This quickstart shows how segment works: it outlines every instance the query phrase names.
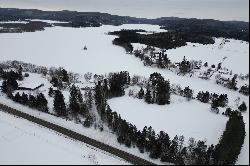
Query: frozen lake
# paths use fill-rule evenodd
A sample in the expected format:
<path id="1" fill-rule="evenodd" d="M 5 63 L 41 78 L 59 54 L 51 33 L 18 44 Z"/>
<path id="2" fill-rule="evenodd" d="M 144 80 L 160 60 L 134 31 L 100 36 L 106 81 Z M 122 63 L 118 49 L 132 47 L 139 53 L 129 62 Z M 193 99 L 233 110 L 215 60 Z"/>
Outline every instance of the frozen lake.
<path id="1" fill-rule="evenodd" d="M 141 25 L 125 24 L 127 25 L 115 26 L 106 25 L 99 27 L 77 28 L 72 28 L 58 27 L 48 28 L 44 31 L 40 31 L 33 33 L 9 34 L 0 34 L 0 38 L 1 60 L 19 60 L 49 67 L 54 66 L 62 66 L 69 70 L 76 72 L 83 73 L 90 71 L 94 73 L 103 73 L 120 71 L 125 70 L 133 72 L 131 73 L 146 75 L 148 69 L 144 67 L 140 60 L 131 55 L 126 55 L 126 54 L 123 48 L 113 45 L 112 41 L 116 36 L 107 35 L 108 32 L 124 29 L 142 29 L 149 31 L 159 32 L 163 31 L 159 26 L 147 25 Z M 201 60 L 208 63 L 217 65 L 225 57 L 227 57 L 223 65 L 231 70 L 235 73 L 247 73 L 249 66 L 249 43 L 233 40 L 231 40 L 222 46 L 221 48 L 220 45 L 223 39 L 216 39 L 216 43 L 213 45 L 207 45 L 195 44 L 196 47 L 193 47 L 194 44 L 190 43 L 187 46 L 175 49 L 168 50 L 167 53 L 172 62 L 180 62 L 185 55 L 190 60 Z M 88 50 L 82 50 L 86 44 Z"/>
<path id="2" fill-rule="evenodd" d="M 147 77 L 154 72 L 160 72 L 165 78 L 170 79 L 171 82 L 180 84 L 183 86 L 190 86 L 196 89 L 210 90 L 211 88 L 211 82 L 193 78 L 178 76 L 174 73 L 166 70 L 149 67 L 145 67 L 141 61 L 133 56 L 126 54 L 124 49 L 118 46 L 113 46 L 112 41 L 116 36 L 105 35 L 108 32 L 123 29 L 144 29 L 150 31 L 162 31 L 159 26 L 145 25 L 136 25 L 126 24 L 128 25 L 116 26 L 108 26 L 84 28 L 69 28 L 61 27 L 47 28 L 43 31 L 32 33 L 10 34 L 0 34 L 0 57 L 1 61 L 8 60 L 17 60 L 49 67 L 55 66 L 56 67 L 62 66 L 67 70 L 83 74 L 87 72 L 91 72 L 97 74 L 103 74 L 111 72 L 128 71 L 132 74 L 142 75 Z M 233 40 L 220 49 L 216 45 L 210 45 L 206 46 L 200 45 L 196 47 L 187 46 L 173 50 L 167 51 L 171 61 L 180 61 L 185 56 L 190 60 L 194 59 L 197 60 L 208 61 L 209 64 L 213 63 L 217 65 L 226 55 L 228 58 L 223 65 L 230 68 L 236 73 L 247 73 L 249 66 L 249 44 Z M 216 85 L 212 90 L 223 93 L 228 91 Z M 86 45 L 89 50 L 83 50 L 84 45 Z M 221 39 L 217 39 L 217 45 Z"/>

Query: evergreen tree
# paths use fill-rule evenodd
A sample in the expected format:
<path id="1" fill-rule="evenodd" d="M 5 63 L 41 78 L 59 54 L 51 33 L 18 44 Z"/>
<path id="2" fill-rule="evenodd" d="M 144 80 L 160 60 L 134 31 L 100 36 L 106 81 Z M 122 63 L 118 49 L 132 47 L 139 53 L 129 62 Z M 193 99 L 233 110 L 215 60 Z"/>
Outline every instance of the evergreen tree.
<path id="1" fill-rule="evenodd" d="M 65 100 L 63 95 L 61 91 L 57 90 L 55 91 L 54 102 L 54 110 L 58 116 L 61 116 L 66 117 L 68 115 L 65 103 Z"/>
<path id="2" fill-rule="evenodd" d="M 16 93 L 13 99 L 14 101 L 20 103 L 21 97 L 19 92 L 17 93 Z"/>
<path id="3" fill-rule="evenodd" d="M 145 102 L 149 104 L 153 103 L 152 102 L 152 97 L 151 92 L 148 86 L 147 89 L 145 96 Z"/>
<path id="4" fill-rule="evenodd" d="M 61 73 L 62 71 L 62 81 L 65 82 L 69 82 L 69 78 L 68 73 L 65 69 L 62 69 Z"/>
<path id="5" fill-rule="evenodd" d="M 170 59 L 166 56 L 168 55 L 163 53 L 165 52 L 162 52 L 164 64 L 165 68 L 169 68 L 169 66 L 171 63 Z"/>
<path id="6" fill-rule="evenodd" d="M 17 90 L 18 88 L 18 84 L 16 80 L 12 78 L 11 78 L 7 80 L 7 84 L 11 89 L 12 90 Z"/>
<path id="7" fill-rule="evenodd" d="M 29 102 L 28 103 L 29 107 L 34 108 L 36 108 L 37 104 L 37 98 L 34 96 L 30 94 L 29 97 Z"/>
<path id="8" fill-rule="evenodd" d="M 76 88 L 77 92 L 76 90 L 77 94 L 77 100 L 80 105 L 83 104 L 83 96 L 80 89 L 79 88 L 79 87 Z"/>
<path id="9" fill-rule="evenodd" d="M 196 98 L 200 101 L 204 103 L 208 103 L 210 99 L 210 93 L 208 92 L 203 93 L 205 92 L 199 92 Z"/>
<path id="10" fill-rule="evenodd" d="M 224 114 L 224 115 L 229 116 L 231 115 L 232 111 L 232 109 L 231 108 L 227 108 Z"/>
<path id="11" fill-rule="evenodd" d="M 130 82 L 130 78 L 128 73 L 126 72 L 122 72 L 118 73 L 114 73 L 110 76 L 109 81 L 110 88 L 109 89 L 109 94 L 108 92 L 109 96 L 107 97 L 119 97 L 124 95 L 125 94 L 124 87 L 124 86 L 129 84 Z"/>
<path id="12" fill-rule="evenodd" d="M 93 118 L 89 115 L 88 115 L 85 120 L 83 125 L 86 127 L 90 127 L 93 123 Z"/>
<path id="13" fill-rule="evenodd" d="M 103 88 L 100 81 L 99 81 L 95 88 L 95 104 L 96 104 L 99 115 L 102 115 L 103 111 L 105 111 L 105 110 L 107 103 L 106 105 L 106 100 Z"/>
<path id="14" fill-rule="evenodd" d="M 206 158 L 207 146 L 204 141 L 199 141 L 198 140 L 197 145 L 194 150 L 196 156 L 195 159 L 196 160 L 195 163 L 197 165 L 205 165 L 206 163 Z"/>
<path id="15" fill-rule="evenodd" d="M 18 85 L 17 81 L 13 78 L 9 78 L 9 79 L 3 81 L 2 86 L 2 92 L 7 94 L 8 95 L 12 94 L 13 91 L 18 89 Z"/>
<path id="16" fill-rule="evenodd" d="M 55 87 L 59 87 L 59 81 L 56 77 L 52 77 L 51 84 Z"/>
<path id="17" fill-rule="evenodd" d="M 46 112 L 48 112 L 48 105 L 47 107 L 48 102 L 44 95 L 42 94 L 44 93 L 39 93 L 37 97 L 37 101 L 36 99 L 37 103 L 36 108 L 41 111 Z"/>
<path id="18" fill-rule="evenodd" d="M 212 106 L 213 108 L 220 107 L 225 107 L 228 103 L 228 99 L 227 94 L 220 94 L 222 95 L 213 94 L 212 97 Z"/>
<path id="19" fill-rule="evenodd" d="M 23 80 L 23 74 L 22 76 L 23 69 L 21 65 L 19 65 L 18 70 L 18 80 L 21 80 L 19 81 Z"/>
<path id="20" fill-rule="evenodd" d="M 170 138 L 167 133 L 166 133 L 162 131 L 161 130 L 158 137 L 158 141 L 160 145 L 160 149 L 161 153 L 160 151 L 161 157 L 160 155 L 161 161 L 165 162 L 169 161 L 168 155 L 169 153 L 169 148 L 171 143 Z"/>
<path id="21" fill-rule="evenodd" d="M 28 105 L 28 95 L 24 93 L 23 93 L 21 97 L 21 104 L 26 105 Z"/>
<path id="22" fill-rule="evenodd" d="M 2 70 L 4 69 L 0 67 L 0 78 L 3 79 L 5 74 L 4 70 Z"/>
<path id="23" fill-rule="evenodd" d="M 145 149 L 145 138 L 139 130 L 136 134 L 137 134 L 137 138 L 136 145 L 141 153 L 144 153 Z"/>
<path id="24" fill-rule="evenodd" d="M 139 90 L 138 97 L 139 99 L 143 99 L 144 95 L 144 91 L 142 87 L 141 86 L 140 92 Z"/>
<path id="25" fill-rule="evenodd" d="M 151 58 L 147 56 L 144 58 L 144 66 L 152 66 L 153 62 Z"/>
<path id="26" fill-rule="evenodd" d="M 170 85 L 168 81 L 160 81 L 162 82 L 158 82 L 156 89 L 157 93 L 156 98 L 157 96 L 156 102 L 157 100 L 157 104 L 161 105 L 170 104 Z"/>
<path id="27" fill-rule="evenodd" d="M 84 110 L 85 112 L 84 108 L 85 109 L 83 102 L 83 97 L 79 88 L 74 85 L 70 88 L 70 96 L 69 107 L 77 123 L 78 121 L 78 114 L 82 114 L 84 117 Z"/>
<path id="28" fill-rule="evenodd" d="M 53 97 L 54 93 L 54 91 L 52 87 L 50 87 L 49 90 L 48 95 L 51 97 Z"/>
<path id="29" fill-rule="evenodd" d="M 219 105 L 220 107 L 224 107 L 227 106 L 228 102 L 228 99 L 227 94 L 221 94 L 218 99 Z"/>
<path id="30" fill-rule="evenodd" d="M 2 83 L 2 91 L 3 93 L 7 93 L 8 89 L 7 88 L 7 81 L 5 79 Z"/>
<path id="31" fill-rule="evenodd" d="M 88 92 L 87 90 L 85 94 L 86 104 L 88 111 L 91 111 L 93 103 L 93 96 L 91 90 L 88 90 Z"/>
<path id="32" fill-rule="evenodd" d="M 239 92 L 245 95 L 249 95 L 249 85 L 245 85 L 241 87 Z"/>
<path id="33" fill-rule="evenodd" d="M 78 92 L 74 84 L 70 89 L 70 99 L 69 103 L 70 102 L 69 106 L 71 111 L 76 114 L 80 112 L 80 106 L 78 100 Z"/>
<path id="34" fill-rule="evenodd" d="M 183 90 L 183 94 L 185 98 L 186 97 L 189 101 L 190 100 L 193 98 L 193 90 L 192 90 L 188 87 L 190 86 L 184 88 L 186 89 Z"/>
<path id="35" fill-rule="evenodd" d="M 206 161 L 205 165 L 214 165 L 214 148 L 215 148 L 213 144 L 212 145 L 208 147 L 206 155 L 205 159 L 206 157 Z"/>
<path id="36" fill-rule="evenodd" d="M 247 111 L 247 107 L 245 102 L 244 102 L 237 108 L 242 112 L 243 112 Z"/>
<path id="37" fill-rule="evenodd" d="M 164 59 L 163 61 L 162 53 L 159 53 L 159 55 L 157 63 L 158 68 L 165 68 Z"/>
<path id="38" fill-rule="evenodd" d="M 156 103 L 160 105 L 170 104 L 170 85 L 169 81 L 165 81 L 163 77 L 162 77 L 160 73 L 153 73 L 152 75 L 151 73 L 148 83 L 147 92 L 144 98 L 148 100 L 146 101 L 148 104 L 150 100 L 150 103 Z"/>
<path id="39" fill-rule="evenodd" d="M 191 63 L 190 62 L 186 60 L 185 55 L 183 59 L 184 60 L 180 63 L 179 67 L 180 73 L 185 74 L 191 72 L 192 68 L 191 67 Z"/>
<path id="40" fill-rule="evenodd" d="M 230 81 L 229 81 L 227 86 L 229 89 L 238 90 L 237 85 L 237 77 L 239 76 L 235 75 L 234 76 Z"/>
<path id="41" fill-rule="evenodd" d="M 177 159 L 178 145 L 178 136 L 176 135 L 172 141 L 169 149 L 169 154 L 168 158 L 171 160 L 169 161 L 175 163 Z"/>
<path id="42" fill-rule="evenodd" d="M 104 82 L 103 89 L 105 97 L 107 97 L 111 96 L 109 92 L 108 80 L 106 79 L 104 79 Z"/>

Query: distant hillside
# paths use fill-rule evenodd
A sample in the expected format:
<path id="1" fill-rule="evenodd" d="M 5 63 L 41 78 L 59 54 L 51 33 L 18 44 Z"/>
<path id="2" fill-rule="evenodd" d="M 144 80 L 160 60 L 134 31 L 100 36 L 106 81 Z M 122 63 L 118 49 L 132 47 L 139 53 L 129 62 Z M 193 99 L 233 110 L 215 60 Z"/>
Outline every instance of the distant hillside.
<path id="1" fill-rule="evenodd" d="M 102 25 L 111 25 L 134 24 L 147 24 L 160 25 L 164 29 L 175 31 L 179 33 L 189 33 L 208 36 L 219 37 L 232 38 L 247 41 L 249 41 L 249 23 L 240 21 L 221 21 L 209 19 L 189 19 L 173 17 L 165 17 L 154 19 L 138 18 L 134 17 L 111 15 L 111 14 L 95 12 L 85 12 L 69 11 L 65 10 L 61 11 L 45 11 L 34 9 L 26 9 L 4 8 L 0 8 L 0 21 L 6 21 L 10 20 L 14 21 L 19 20 L 31 19 L 52 20 L 56 21 L 69 22 L 67 23 L 56 23 L 57 26 L 78 27 L 98 27 Z"/>
<path id="2" fill-rule="evenodd" d="M 145 22 L 146 19 L 140 19 L 131 17 L 127 17 L 112 15 L 106 13 L 90 12 L 85 12 L 69 11 L 65 10 L 61 11 L 44 11 L 33 9 L 24 9 L 4 8 L 0 8 L 0 20 L 17 20 L 22 19 L 20 20 L 31 19 L 52 20 L 65 22 L 69 22 L 72 26 L 99 26 L 103 24 L 108 25 L 119 25 L 127 23 L 131 24 L 132 23 L 138 24 L 137 23 Z"/>

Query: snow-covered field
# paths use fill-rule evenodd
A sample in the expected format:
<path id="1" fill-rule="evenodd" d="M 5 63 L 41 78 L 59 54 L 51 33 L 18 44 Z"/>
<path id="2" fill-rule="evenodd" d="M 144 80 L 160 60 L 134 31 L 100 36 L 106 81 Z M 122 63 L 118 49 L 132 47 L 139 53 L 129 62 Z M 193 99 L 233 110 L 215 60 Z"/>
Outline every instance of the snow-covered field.
<path id="1" fill-rule="evenodd" d="M 65 165 L 69 164 L 90 165 L 115 165 L 117 164 L 121 165 L 125 165 L 130 164 L 116 157 L 101 151 L 82 143 L 74 141 L 47 129 L 39 126 L 27 121 L 2 112 L 0 111 L 0 165 L 19 164 L 23 165 L 28 164 L 28 165 L 37 164 L 54 164 Z"/>
<path id="2" fill-rule="evenodd" d="M 207 45 L 188 43 L 188 45 L 187 46 L 175 49 L 168 50 L 167 52 L 171 60 L 178 62 L 179 62 L 184 58 L 180 55 L 186 56 L 187 59 L 196 60 L 201 60 L 204 62 L 208 62 L 208 65 L 218 65 L 218 63 L 222 62 L 223 67 L 225 67 L 231 70 L 235 73 L 241 74 L 239 73 L 247 74 L 249 71 L 249 43 L 230 39 L 229 42 L 224 42 L 224 40 L 220 38 L 215 40 L 215 44 L 211 45 Z"/>
<path id="3" fill-rule="evenodd" d="M 218 63 L 222 63 L 222 66 L 227 68 L 231 70 L 235 73 L 240 74 L 240 73 L 245 74 L 249 73 L 248 68 L 249 70 L 249 43 L 243 41 L 230 39 L 226 40 L 223 38 L 215 38 L 215 44 L 204 45 L 197 43 L 187 43 L 187 46 L 182 47 L 174 49 L 167 50 L 166 52 L 168 56 L 171 60 L 173 62 L 180 62 L 182 61 L 184 56 L 189 60 L 195 60 L 200 61 L 200 59 L 203 63 L 207 62 L 209 66 L 214 65 L 218 66 Z M 147 46 L 143 44 L 133 43 L 132 44 L 135 50 L 140 50 L 147 47 Z M 161 49 L 157 48 L 155 49 L 161 51 L 159 50 Z"/>
<path id="4" fill-rule="evenodd" d="M 20 60 L 40 65 L 53 66 L 57 67 L 62 66 L 69 70 L 80 73 L 90 72 L 97 73 L 101 73 L 113 71 L 120 71 L 125 70 L 139 72 L 144 71 L 144 67 L 142 64 L 138 67 L 138 61 L 132 56 L 126 55 L 123 49 L 112 45 L 112 40 L 116 37 L 114 36 L 106 35 L 107 32 L 123 29 L 140 29 L 142 28 L 149 31 L 162 31 L 159 26 L 143 25 L 133 25 L 111 26 L 105 26 L 100 27 L 82 28 L 66 28 L 62 27 L 46 28 L 46 30 L 34 33 L 10 34 L 0 34 L 1 54 L 1 60 Z M 83 48 L 86 44 L 88 50 L 84 52 Z"/>
<path id="5" fill-rule="evenodd" d="M 115 135 L 108 130 L 104 125 L 104 130 L 105 131 L 101 132 L 97 129 L 94 129 L 94 127 L 88 128 L 83 127 L 82 124 L 77 124 L 73 121 L 70 121 L 41 112 L 16 103 L 12 101 L 3 95 L 0 94 L 0 102 L 5 104 L 6 105 L 26 113 L 44 120 L 48 121 L 79 133 L 109 145 L 140 157 L 157 164 L 163 164 L 159 161 L 161 160 L 156 160 L 150 159 L 147 153 L 141 154 L 137 148 L 128 148 L 123 145 L 119 144 Z M 48 101 L 51 102 L 51 101 L 52 100 Z"/>
<path id="6" fill-rule="evenodd" d="M 227 118 L 223 116 L 218 115 L 210 111 L 210 105 L 199 102 L 194 100 L 189 102 L 185 98 L 173 95 L 171 97 L 171 104 L 169 105 L 161 106 L 153 104 L 149 105 L 142 100 L 132 98 L 127 96 L 118 98 L 114 98 L 109 101 L 109 103 L 112 109 L 117 111 L 124 118 L 142 130 L 144 126 L 151 126 L 158 134 L 161 130 L 167 132 L 172 139 L 177 135 L 179 136 L 183 135 L 185 137 L 185 141 L 192 137 L 198 140 L 206 140 L 209 145 L 218 143 L 219 139 L 225 128 Z"/>
<path id="7" fill-rule="evenodd" d="M 1 51 L 0 56 L 0 61 L 11 60 L 19 60 L 35 64 L 49 67 L 53 66 L 57 67 L 62 66 L 67 70 L 83 74 L 87 72 L 91 72 L 95 74 L 103 74 L 111 72 L 124 71 L 129 71 L 131 75 L 139 75 L 147 77 L 154 72 L 160 72 L 165 78 L 170 80 L 171 84 L 178 84 L 182 87 L 190 86 L 196 95 L 199 91 L 208 91 L 212 93 L 228 94 L 229 100 L 229 106 L 236 109 L 237 105 L 236 99 L 240 98 L 240 103 L 244 100 L 249 108 L 249 97 L 215 84 L 213 80 L 204 80 L 183 76 L 179 76 L 170 71 L 149 67 L 145 67 L 141 61 L 133 55 L 126 54 L 123 48 L 112 45 L 112 41 L 116 36 L 105 35 L 110 31 L 125 29 L 143 29 L 149 31 L 162 31 L 159 26 L 145 25 L 136 25 L 106 26 L 91 28 L 67 28 L 59 27 L 47 28 L 43 31 L 33 33 L 11 34 L 0 34 L 0 47 Z M 121 98 L 115 98 L 109 101 L 111 108 L 121 114 L 121 116 L 141 129 L 146 125 L 151 126 L 157 131 L 162 130 L 166 131 L 172 137 L 176 135 L 184 135 L 186 139 L 193 137 L 196 139 L 206 139 L 209 144 L 216 144 L 224 129 L 227 120 L 224 116 L 215 114 L 209 111 L 209 105 L 194 101 L 188 102 L 184 99 L 176 96 L 172 96 L 173 103 L 168 106 L 147 105 L 142 101 L 125 96 Z M 167 51 L 171 61 L 181 61 L 185 55 L 190 60 L 198 60 L 207 61 L 209 65 L 220 63 L 226 57 L 222 64 L 223 67 L 227 67 L 235 73 L 243 73 L 245 74 L 249 72 L 249 43 L 232 40 L 223 44 L 223 39 L 217 39 L 214 45 L 204 45 L 189 43 L 187 46 Z M 61 124 L 68 126 L 72 125 L 74 129 L 97 139 L 119 147 L 119 145 L 114 138 L 110 137 L 110 134 L 100 134 L 91 132 L 87 129 L 82 131 L 82 127 L 61 121 Z M 249 110 L 243 114 L 246 125 L 247 136 L 239 159 L 238 164 L 249 164 Z M 41 88 L 42 93 L 46 91 L 50 84 L 45 79 L 31 74 L 29 79 L 23 81 L 22 86 L 28 85 L 34 88 L 44 82 L 45 87 Z M 19 108 L 21 107 L 8 101 L 2 96 L 0 96 L 0 101 Z M 45 119 L 47 115 L 41 114 L 29 109 L 22 107 L 30 113 L 34 112 L 37 116 L 43 116 Z M 138 153 L 138 151 L 129 149 L 130 153 Z M 89 50 L 82 50 L 85 44 Z M 68 102 L 67 92 L 64 92 L 66 100 Z M 52 109 L 52 99 L 49 99 L 50 106 Z M 37 81 L 29 81 L 34 78 Z"/>

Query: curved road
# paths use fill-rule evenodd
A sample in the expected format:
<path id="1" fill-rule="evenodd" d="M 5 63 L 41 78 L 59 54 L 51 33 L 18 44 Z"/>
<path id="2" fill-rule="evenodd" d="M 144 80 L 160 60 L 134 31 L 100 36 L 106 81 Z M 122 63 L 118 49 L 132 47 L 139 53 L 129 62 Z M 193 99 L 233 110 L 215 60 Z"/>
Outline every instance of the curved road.
<path id="1" fill-rule="evenodd" d="M 30 115 L 17 110 L 7 106 L 0 103 L 0 110 L 2 110 L 4 112 L 17 116 L 37 124 L 43 126 L 47 128 L 55 131 L 69 137 L 78 141 L 80 141 L 90 145 L 96 148 L 100 149 L 109 153 L 125 160 L 129 162 L 130 163 L 137 165 L 156 165 L 148 161 L 133 155 L 121 150 L 120 150 L 108 145 L 85 136 L 68 129 L 65 128 L 49 122 Z"/>

